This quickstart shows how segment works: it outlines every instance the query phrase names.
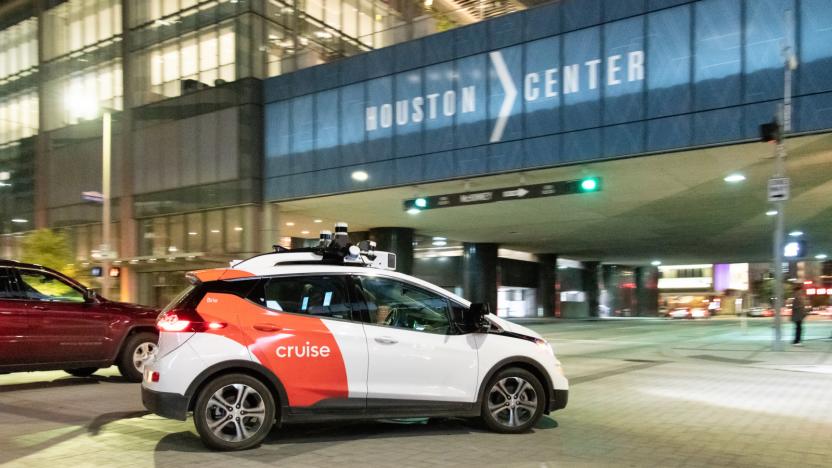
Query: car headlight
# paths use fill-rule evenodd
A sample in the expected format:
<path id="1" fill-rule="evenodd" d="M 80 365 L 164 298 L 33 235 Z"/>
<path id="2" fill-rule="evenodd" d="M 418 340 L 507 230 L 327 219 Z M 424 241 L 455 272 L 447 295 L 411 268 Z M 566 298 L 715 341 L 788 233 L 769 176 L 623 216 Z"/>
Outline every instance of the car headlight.
<path id="1" fill-rule="evenodd" d="M 538 347 L 545 350 L 549 353 L 554 356 L 554 352 L 553 348 L 546 340 L 541 338 L 538 338 L 534 340 Z"/>

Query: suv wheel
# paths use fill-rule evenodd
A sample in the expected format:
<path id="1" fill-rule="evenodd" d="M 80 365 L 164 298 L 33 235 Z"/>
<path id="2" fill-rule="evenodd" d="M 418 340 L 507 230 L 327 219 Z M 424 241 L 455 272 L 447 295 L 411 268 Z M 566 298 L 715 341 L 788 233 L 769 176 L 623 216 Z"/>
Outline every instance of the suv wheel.
<path id="1" fill-rule="evenodd" d="M 67 369 L 64 371 L 73 376 L 78 377 L 86 377 L 90 376 L 99 369 L 95 367 L 88 367 L 86 368 Z"/>
<path id="2" fill-rule="evenodd" d="M 535 425 L 542 415 L 545 402 L 545 395 L 543 387 L 538 378 L 526 370 L 517 368 L 510 368 L 497 373 L 487 385 L 482 403 L 481 413 L 484 423 L 493 431 L 503 433 L 520 433 L 528 430 Z"/>
<path id="3" fill-rule="evenodd" d="M 145 360 L 156 350 L 158 338 L 156 334 L 149 332 L 139 332 L 129 337 L 123 347 L 117 364 L 120 372 L 125 379 L 131 382 L 141 382 L 143 377 L 144 367 Z"/>
<path id="4" fill-rule="evenodd" d="M 270 391 L 260 380 L 246 374 L 228 374 L 213 380 L 200 391 L 193 413 L 195 426 L 203 441 L 209 448 L 226 451 L 247 449 L 257 445 L 267 436 L 275 421 L 276 409 L 274 399 Z"/>

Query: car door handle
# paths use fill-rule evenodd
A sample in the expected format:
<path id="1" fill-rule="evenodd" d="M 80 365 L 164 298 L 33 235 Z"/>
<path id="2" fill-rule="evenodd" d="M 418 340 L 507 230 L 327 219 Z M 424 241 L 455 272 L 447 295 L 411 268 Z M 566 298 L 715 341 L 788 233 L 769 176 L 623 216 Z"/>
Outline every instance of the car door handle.
<path id="1" fill-rule="evenodd" d="M 282 328 L 278 326 L 272 324 L 264 323 L 259 323 L 261 324 L 257 324 L 253 325 L 253 328 L 259 331 L 268 332 L 274 332 L 282 330 Z"/>
<path id="2" fill-rule="evenodd" d="M 376 336 L 375 341 L 382 344 L 394 344 L 398 343 L 398 341 L 394 339 L 387 337 L 377 337 Z"/>
<path id="3" fill-rule="evenodd" d="M 46 306 L 38 305 L 32 305 L 32 308 L 36 310 L 47 310 L 47 308 Z"/>

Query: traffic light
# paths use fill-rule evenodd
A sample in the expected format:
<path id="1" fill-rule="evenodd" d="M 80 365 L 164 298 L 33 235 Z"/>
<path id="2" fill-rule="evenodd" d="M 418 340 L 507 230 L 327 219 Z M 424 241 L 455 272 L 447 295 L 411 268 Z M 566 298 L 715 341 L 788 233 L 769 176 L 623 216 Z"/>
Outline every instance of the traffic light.
<path id="1" fill-rule="evenodd" d="M 762 142 L 779 142 L 781 138 L 781 131 L 779 123 L 776 120 L 771 122 L 760 125 L 760 138 Z"/>
<path id="2" fill-rule="evenodd" d="M 428 204 L 426 199 L 424 198 L 418 198 L 414 200 L 414 206 L 421 209 L 426 208 Z"/>
<path id="3" fill-rule="evenodd" d="M 583 193 L 599 191 L 600 189 L 600 178 L 596 177 L 588 177 L 580 180 L 578 187 L 578 192 Z"/>

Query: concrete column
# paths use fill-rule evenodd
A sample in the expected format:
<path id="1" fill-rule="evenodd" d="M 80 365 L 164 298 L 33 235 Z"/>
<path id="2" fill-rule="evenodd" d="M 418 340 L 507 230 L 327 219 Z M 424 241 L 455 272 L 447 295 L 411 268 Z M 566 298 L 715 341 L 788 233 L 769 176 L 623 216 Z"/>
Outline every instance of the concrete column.
<path id="1" fill-rule="evenodd" d="M 659 272 L 657 267 L 647 266 L 637 267 L 635 271 L 636 283 L 636 312 L 638 316 L 658 316 L 658 311 L 659 294 L 658 291 L 658 282 Z"/>
<path id="2" fill-rule="evenodd" d="M 376 242 L 378 250 L 391 252 L 396 254 L 397 267 L 396 271 L 406 274 L 412 274 L 413 268 L 413 238 L 414 232 L 412 228 L 392 227 L 380 227 L 369 229 L 369 240 Z"/>
<path id="3" fill-rule="evenodd" d="M 589 317 L 599 317 L 599 297 L 600 293 L 599 270 L 600 262 L 596 261 L 591 261 L 583 263 L 584 268 L 582 281 L 587 304 Z"/>
<path id="4" fill-rule="evenodd" d="M 493 243 L 463 243 L 463 285 L 464 297 L 473 302 L 484 302 L 489 304 L 493 312 L 497 312 L 497 290 L 498 286 L 497 263 L 497 257 L 498 245 Z"/>
<path id="5" fill-rule="evenodd" d="M 139 231 L 134 212 L 134 174 L 133 170 L 134 158 L 132 139 L 134 98 L 135 92 L 135 79 L 129 54 L 129 18 L 131 14 L 131 1 L 121 0 L 121 21 L 124 38 L 121 42 L 123 89 L 123 110 L 117 114 L 116 123 L 119 130 L 113 141 L 113 155 L 121 158 L 120 173 L 113 173 L 110 182 L 121 187 L 117 206 L 112 207 L 118 211 L 119 229 L 114 235 L 120 238 L 119 257 L 124 258 L 138 257 Z M 129 302 L 137 299 L 139 287 L 138 276 L 134 266 L 125 261 L 121 266 L 120 285 L 120 300 Z"/>
<path id="6" fill-rule="evenodd" d="M 557 316 L 557 312 L 559 303 L 558 299 L 557 268 L 557 254 L 538 254 L 538 274 L 537 305 L 538 309 L 543 311 L 543 316 L 549 317 L 553 316 Z"/>

